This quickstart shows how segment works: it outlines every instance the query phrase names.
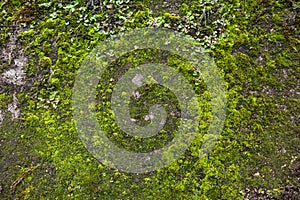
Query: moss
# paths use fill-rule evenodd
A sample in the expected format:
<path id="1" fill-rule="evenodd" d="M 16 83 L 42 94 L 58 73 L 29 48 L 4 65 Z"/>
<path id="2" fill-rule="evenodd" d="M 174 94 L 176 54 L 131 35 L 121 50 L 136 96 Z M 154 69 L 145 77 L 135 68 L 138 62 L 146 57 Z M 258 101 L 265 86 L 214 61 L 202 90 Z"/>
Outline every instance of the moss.
<path id="1" fill-rule="evenodd" d="M 181 18 L 179 16 L 173 15 L 167 12 L 165 14 L 164 12 L 164 17 L 166 21 L 177 21 Z"/>
<path id="2" fill-rule="evenodd" d="M 182 2 L 180 9 L 181 14 L 185 15 L 186 14 L 189 12 L 189 8 L 187 4 L 183 3 Z"/>
<path id="3" fill-rule="evenodd" d="M 294 14 L 282 14 L 281 9 L 290 9 L 288 2 L 272 1 L 235 1 L 231 2 L 221 1 L 216 5 L 211 2 L 197 1 L 182 3 L 179 16 L 166 12 L 161 12 L 159 16 L 154 16 L 149 7 L 151 1 L 113 2 L 112 8 L 88 10 L 85 1 L 68 2 L 52 1 L 48 3 L 39 0 L 27 6 L 22 1 L 10 1 L 0 3 L 0 7 L 5 9 L 8 17 L 1 13 L 1 22 L 7 26 L 17 23 L 24 23 L 28 30 L 20 33 L 18 37 L 25 47 L 29 62 L 25 67 L 27 77 L 38 78 L 26 95 L 17 95 L 23 102 L 21 124 L 5 122 L 1 129 L 0 143 L 4 153 L 15 151 L 14 155 L 0 156 L 1 162 L 5 164 L 5 171 L 1 168 L 0 186 L 5 184 L 4 191 L 0 194 L 1 198 L 12 198 L 37 199 L 42 196 L 46 199 L 64 198 L 69 199 L 167 199 L 242 199 L 247 188 L 259 187 L 276 197 L 285 185 L 292 184 L 299 186 L 297 179 L 292 177 L 285 165 L 289 165 L 291 158 L 299 153 L 299 144 L 297 122 L 299 102 L 292 91 L 297 89 L 299 69 L 299 38 L 296 33 L 298 26 L 294 23 L 295 29 L 284 27 Z M 166 168 L 147 174 L 129 174 L 108 168 L 96 160 L 85 148 L 77 134 L 73 120 L 71 103 L 72 89 L 77 71 L 86 56 L 97 44 L 113 34 L 135 28 L 144 26 L 168 27 L 192 36 L 208 48 L 226 82 L 226 95 L 228 99 L 227 117 L 221 138 L 212 152 L 207 156 L 199 159 L 199 152 L 211 115 L 210 95 L 203 80 L 199 78 L 200 73 L 178 55 L 172 55 L 156 50 L 137 50 L 126 55 L 112 64 L 98 89 L 101 100 L 97 106 L 99 116 L 113 141 L 122 147 L 147 151 L 161 146 L 172 137 L 173 132 L 171 126 L 178 122 L 171 118 L 169 126 L 161 131 L 160 142 L 154 139 L 144 141 L 139 138 L 131 138 L 122 133 L 113 121 L 109 99 L 118 77 L 130 67 L 134 67 L 148 61 L 157 62 L 161 61 L 174 68 L 184 75 L 197 93 L 201 107 L 201 122 L 199 126 L 199 133 L 190 147 L 178 160 Z M 149 96 L 141 94 L 151 104 L 162 100 L 173 99 L 172 93 L 150 82 L 147 86 L 140 88 L 139 92 L 148 91 Z M 15 193 L 10 193 L 6 182 L 12 183 L 32 164 L 41 166 L 24 178 L 22 183 L 16 187 Z M 149 111 L 141 106 L 142 101 L 132 101 L 131 114 L 137 118 L 141 118 Z M 0 110 L 13 100 L 11 94 L 0 94 Z M 5 44 L 8 38 L 9 28 L 1 29 L 1 44 Z M 112 80 L 109 73 L 115 76 Z M 152 101 L 151 97 L 159 97 Z M 107 6 L 109 1 L 103 1 Z M 11 67 L 4 64 L 5 68 Z M 168 78 L 167 74 L 162 78 Z"/>
<path id="4" fill-rule="evenodd" d="M 0 95 L 0 110 L 1 110 L 5 109 L 9 102 L 10 104 L 12 101 L 12 94 L 10 95 L 3 93 L 1 94 Z"/>
<path id="5" fill-rule="evenodd" d="M 52 59 L 48 57 L 44 56 L 41 56 L 39 59 L 39 63 L 38 64 L 40 67 L 45 68 L 50 67 L 52 64 Z"/>
<path id="6" fill-rule="evenodd" d="M 35 11 L 35 6 L 31 5 L 30 4 L 30 3 L 20 8 L 18 12 L 17 12 L 12 16 L 12 20 L 17 22 L 19 23 L 30 22 L 34 20 L 36 16 Z"/>

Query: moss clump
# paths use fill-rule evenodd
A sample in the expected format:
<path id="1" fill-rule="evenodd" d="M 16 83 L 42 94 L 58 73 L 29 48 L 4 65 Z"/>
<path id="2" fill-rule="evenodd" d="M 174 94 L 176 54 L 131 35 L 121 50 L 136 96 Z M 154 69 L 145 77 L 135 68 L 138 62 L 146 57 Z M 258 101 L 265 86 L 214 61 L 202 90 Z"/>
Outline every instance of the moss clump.
<path id="1" fill-rule="evenodd" d="M 6 108 L 8 104 L 12 102 L 12 94 L 8 95 L 8 94 L 7 94 L 4 93 L 0 94 L 0 110 L 4 109 Z"/>

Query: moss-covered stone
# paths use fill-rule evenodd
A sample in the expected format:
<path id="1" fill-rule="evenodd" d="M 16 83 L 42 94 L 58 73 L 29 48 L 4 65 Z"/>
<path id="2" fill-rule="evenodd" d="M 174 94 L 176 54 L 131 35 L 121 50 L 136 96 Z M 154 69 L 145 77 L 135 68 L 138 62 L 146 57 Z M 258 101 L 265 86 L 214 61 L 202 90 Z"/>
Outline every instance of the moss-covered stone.
<path id="1" fill-rule="evenodd" d="M 253 194 L 254 188 L 258 188 L 269 196 L 279 198 L 288 196 L 284 191 L 287 185 L 299 188 L 297 169 L 300 142 L 299 135 L 299 42 L 299 5 L 293 1 L 217 1 L 197 1 L 181 2 L 176 12 L 172 12 L 175 8 L 154 13 L 149 1 L 49 1 L 37 0 L 27 3 L 22 0 L 0 2 L 1 13 L 0 42 L 1 47 L 7 43 L 15 23 L 27 29 L 18 35 L 18 40 L 22 43 L 29 61 L 25 67 L 28 87 L 23 90 L 17 89 L 22 111 L 21 119 L 12 123 L 9 114 L 5 115 L 5 120 L 0 127 L 0 177 L 0 198 L 7 199 L 17 198 L 24 199 L 179 199 L 241 199 Z M 177 55 L 171 55 L 155 50 L 139 50 L 129 53 L 112 64 L 107 72 L 106 83 L 100 83 L 98 89 L 102 99 L 97 106 L 99 116 L 114 142 L 118 143 L 121 147 L 145 150 L 159 148 L 164 142 L 159 143 L 154 139 L 144 141 L 139 138 L 127 138 L 112 121 L 109 98 L 118 77 L 129 67 L 133 67 L 148 61 L 157 62 L 161 61 L 176 69 L 186 77 L 198 96 L 201 107 L 201 117 L 202 121 L 199 125 L 199 133 L 185 154 L 169 166 L 160 170 L 146 174 L 129 174 L 108 168 L 96 160 L 85 148 L 78 136 L 75 127 L 71 108 L 72 89 L 78 69 L 86 56 L 97 44 L 111 35 L 138 27 L 167 27 L 193 37 L 209 50 L 226 82 L 227 116 L 221 138 L 212 152 L 206 157 L 199 159 L 199 153 L 211 114 L 210 94 L 206 87 L 205 82 L 198 77 L 200 73 Z M 143 96 L 148 102 L 156 103 L 151 97 L 167 100 L 175 97 L 161 87 L 155 88 L 152 83 L 138 91 L 149 91 L 148 95 Z M 15 86 L 8 86 L 5 94 L 0 85 L 0 110 L 4 110 L 11 102 Z M 140 107 L 142 102 L 132 100 L 132 115 L 137 118 L 142 118 L 148 110 Z M 159 139 L 166 140 L 171 139 L 173 132 L 167 127 L 161 133 Z M 1 58 L 0 73 L 15 66 Z M 11 187 L 16 180 L 20 180 L 11 191 Z M 178 123 L 175 119 L 169 123 Z M 110 72 L 117 77 L 112 78 Z"/>

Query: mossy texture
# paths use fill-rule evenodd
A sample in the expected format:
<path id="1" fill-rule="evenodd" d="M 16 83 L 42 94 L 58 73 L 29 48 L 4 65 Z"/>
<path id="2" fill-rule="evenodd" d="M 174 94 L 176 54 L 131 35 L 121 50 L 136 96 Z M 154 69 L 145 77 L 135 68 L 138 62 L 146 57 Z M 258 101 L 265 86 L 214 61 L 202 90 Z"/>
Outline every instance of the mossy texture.
<path id="1" fill-rule="evenodd" d="M 237 199 L 250 198 L 254 188 L 259 188 L 258 195 L 268 198 L 287 199 L 287 195 L 294 195 L 294 199 L 299 199 L 299 154 L 300 150 L 299 117 L 300 103 L 299 99 L 300 61 L 300 7 L 298 1 L 277 1 L 273 0 L 245 1 L 178 1 L 168 8 L 161 2 L 116 0 L 78 0 L 74 1 L 15 0 L 0 2 L 0 46 L 4 47 L 15 27 L 23 27 L 17 37 L 29 62 L 24 66 L 29 86 L 17 90 L 11 85 L 0 86 L 0 110 L 5 110 L 12 101 L 14 92 L 18 92 L 19 105 L 22 113 L 21 118 L 11 123 L 10 115 L 6 113 L 4 122 L 0 126 L 0 199 L 196 199 Z M 132 51 L 112 63 L 98 86 L 97 103 L 98 118 L 102 121 L 109 137 L 122 148 L 145 151 L 159 148 L 172 138 L 177 125 L 180 121 L 180 114 L 169 119 L 167 124 L 157 137 L 144 140 L 128 136 L 118 129 L 112 119 L 109 99 L 117 79 L 121 75 L 130 67 L 134 67 L 149 61 L 162 62 L 175 69 L 185 76 L 197 94 L 201 108 L 201 121 L 199 125 L 199 133 L 185 154 L 169 166 L 154 172 L 143 174 L 131 174 L 108 168 L 93 157 L 85 148 L 77 134 L 72 113 L 72 90 L 77 72 L 86 56 L 102 41 L 114 34 L 142 27 L 162 27 L 172 29 L 191 36 L 205 47 L 213 58 L 226 84 L 227 114 L 221 137 L 214 149 L 206 156 L 199 159 L 199 151 L 211 118 L 210 94 L 198 71 L 177 55 L 170 54 L 154 49 Z M 172 92 L 152 83 L 140 88 L 141 98 L 150 105 L 141 109 L 142 102 L 132 99 L 130 112 L 134 118 L 140 119 L 140 126 L 148 123 L 142 119 L 150 106 L 156 103 L 167 104 L 166 102 L 175 98 Z M 0 74 L 14 64 L 0 61 Z M 177 104 L 164 106 L 168 112 L 181 109 Z M 14 185 L 16 179 L 21 181 Z"/>

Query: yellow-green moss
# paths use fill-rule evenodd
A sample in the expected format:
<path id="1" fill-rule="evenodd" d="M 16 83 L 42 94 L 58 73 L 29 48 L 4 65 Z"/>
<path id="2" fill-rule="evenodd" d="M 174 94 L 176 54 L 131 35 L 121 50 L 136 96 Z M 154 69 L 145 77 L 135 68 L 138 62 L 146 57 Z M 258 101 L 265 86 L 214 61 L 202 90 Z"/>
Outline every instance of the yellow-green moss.
<path id="1" fill-rule="evenodd" d="M 181 7 L 180 17 L 166 12 L 161 12 L 159 16 L 155 16 L 148 7 L 151 2 L 132 1 L 131 3 L 113 1 L 111 9 L 87 9 L 86 1 L 65 2 L 55 1 L 47 2 L 36 0 L 33 4 L 25 6 L 23 1 L 11 1 L 0 4 L 10 17 L 3 18 L 2 13 L 0 20 L 7 28 L 1 30 L 1 45 L 7 41 L 9 28 L 13 23 L 24 24 L 29 30 L 20 33 L 18 38 L 23 44 L 26 55 L 30 59 L 25 68 L 28 77 L 36 81 L 24 95 L 19 95 L 23 102 L 21 123 L 22 127 L 15 129 L 19 124 L 6 121 L 1 129 L 0 140 L 5 141 L 0 153 L 9 154 L 16 146 L 14 166 L 10 166 L 4 156 L 0 157 L 10 175 L 0 180 L 0 186 L 7 183 L 12 184 L 30 164 L 41 165 L 18 185 L 15 192 L 11 193 L 7 185 L 0 194 L 1 198 L 12 198 L 37 199 L 42 196 L 46 199 L 173 199 L 242 199 L 247 188 L 262 188 L 268 190 L 271 195 L 278 197 L 283 187 L 289 183 L 300 187 L 295 178 L 290 176 L 288 167 L 292 157 L 299 153 L 299 143 L 297 122 L 299 103 L 292 91 L 298 88 L 299 68 L 299 37 L 294 30 L 299 31 L 299 26 L 294 22 L 295 29 L 285 23 L 293 18 L 290 8 L 295 6 L 292 2 L 266 1 L 221 1 L 217 4 L 201 1 L 185 2 Z M 113 34 L 130 29 L 145 26 L 169 27 L 190 35 L 202 43 L 211 53 L 226 82 L 228 105 L 227 117 L 220 141 L 208 157 L 198 158 L 203 138 L 201 133 L 182 157 L 168 167 L 149 174 L 128 174 L 110 169 L 100 163 L 87 151 L 78 137 L 72 117 L 71 96 L 76 73 L 85 57 L 97 44 Z M 203 80 L 199 79 L 199 72 L 195 72 L 192 67 L 175 55 L 168 55 L 166 63 L 180 71 L 192 85 L 199 97 L 202 107 L 203 121 L 200 125 L 200 131 L 206 131 L 210 113 L 209 93 Z M 114 71 L 129 62 L 134 67 L 148 60 L 158 61 L 162 58 L 155 50 L 135 51 L 122 58 L 111 66 Z M 111 123 L 110 103 L 106 102 L 98 105 L 100 117 Z M 116 130 L 115 124 L 109 123 L 106 127 L 121 145 L 126 146 L 122 133 Z M 100 84 L 99 89 L 106 99 L 112 92 L 113 85 Z M 4 109 L 11 99 L 11 94 L 0 94 L 0 109 Z M 166 91 L 153 89 L 152 96 L 164 95 Z M 135 149 L 144 149 L 139 146 L 140 139 L 132 138 Z M 157 145 L 157 141 L 147 141 L 150 149 Z M 109 1 L 102 1 L 107 8 Z M 33 11 L 29 11 L 28 6 L 33 7 Z M 153 25 L 157 21 L 162 24 Z M 220 22 L 213 23 L 218 18 Z M 3 174 L 7 172 L 0 169 Z M 168 131 L 164 130 L 162 135 Z"/>

